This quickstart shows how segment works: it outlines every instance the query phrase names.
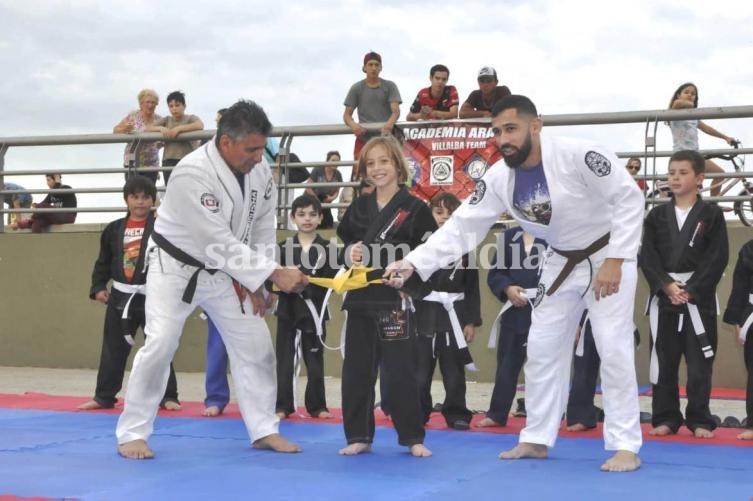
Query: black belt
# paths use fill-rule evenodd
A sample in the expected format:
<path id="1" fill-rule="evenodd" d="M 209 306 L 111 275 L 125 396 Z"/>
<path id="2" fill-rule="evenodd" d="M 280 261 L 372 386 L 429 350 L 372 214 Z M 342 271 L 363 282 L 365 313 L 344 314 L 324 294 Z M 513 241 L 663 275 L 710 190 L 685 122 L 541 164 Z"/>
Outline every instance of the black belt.
<path id="1" fill-rule="evenodd" d="M 568 259 L 559 274 L 555 279 L 546 294 L 547 296 L 551 296 L 561 285 L 573 270 L 575 266 L 606 246 L 609 242 L 610 234 L 609 232 L 595 241 L 586 248 L 581 250 L 562 251 L 552 247 L 553 251 Z"/>
<path id="2" fill-rule="evenodd" d="M 219 271 L 218 269 L 207 269 L 204 264 L 183 251 L 174 245 L 156 231 L 152 231 L 152 238 L 157 245 L 169 255 L 175 259 L 185 264 L 198 268 L 189 279 L 188 283 L 182 297 L 182 301 L 189 304 L 192 302 L 197 285 L 198 273 L 203 270 L 212 275 Z"/>

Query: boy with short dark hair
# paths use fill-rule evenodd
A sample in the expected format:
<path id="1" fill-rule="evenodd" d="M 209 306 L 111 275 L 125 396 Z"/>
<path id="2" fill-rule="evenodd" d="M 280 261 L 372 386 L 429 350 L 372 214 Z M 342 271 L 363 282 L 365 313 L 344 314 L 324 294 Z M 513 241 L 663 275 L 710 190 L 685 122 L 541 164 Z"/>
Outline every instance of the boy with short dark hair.
<path id="1" fill-rule="evenodd" d="M 145 326 L 145 286 L 146 276 L 144 263 L 148 241 L 153 229 L 154 217 L 151 211 L 157 196 L 155 185 L 150 179 L 136 174 L 128 179 L 123 189 L 123 194 L 128 210 L 126 217 L 111 222 L 103 231 L 100 241 L 100 252 L 93 269 L 90 298 L 107 305 L 105 317 L 102 347 L 94 398 L 77 407 L 82 410 L 91 410 L 114 407 L 117 401 L 116 395 L 121 389 L 127 360 L 134 342 L 134 336 L 137 329 Z M 170 410 L 180 410 L 177 391 L 177 381 L 171 364 L 167 389 L 161 407 Z M 111 292 L 107 290 L 107 283 L 112 280 Z"/>
<path id="2" fill-rule="evenodd" d="M 704 159 L 697 151 L 681 150 L 671 156 L 668 169 L 668 182 L 673 195 L 670 201 L 651 210 L 645 221 L 640 259 L 643 272 L 649 284 L 652 297 L 650 305 L 652 344 L 650 378 L 653 385 L 652 413 L 653 435 L 663 436 L 676 433 L 683 423 L 699 438 L 712 438 L 716 426 L 709 408 L 713 362 L 717 345 L 716 304 L 716 287 L 728 262 L 728 245 L 726 225 L 721 209 L 715 204 L 703 201 L 698 194 L 698 186 L 703 183 Z M 687 390 L 688 400 L 684 420 L 680 409 L 678 375 L 680 360 L 684 354 L 687 365 Z"/>
<path id="3" fill-rule="evenodd" d="M 326 289 L 309 283 L 300 295 L 280 292 L 276 313 L 278 319 L 276 342 L 277 370 L 277 391 L 276 412 L 281 419 L 295 412 L 294 384 L 296 352 L 300 349 L 307 371 L 307 384 L 305 394 L 305 406 L 311 416 L 317 418 L 333 418 L 326 405 L 323 362 L 324 342 L 326 335 L 325 321 L 330 318 L 326 310 L 322 316 Z M 308 276 L 333 277 L 337 271 L 331 264 L 327 241 L 317 234 L 316 230 L 322 220 L 323 212 L 321 203 L 316 196 L 305 194 L 296 198 L 292 204 L 290 218 L 297 228 L 296 235 L 278 243 L 281 266 L 297 266 Z M 312 315 L 311 306 L 321 315 L 321 322 Z"/>

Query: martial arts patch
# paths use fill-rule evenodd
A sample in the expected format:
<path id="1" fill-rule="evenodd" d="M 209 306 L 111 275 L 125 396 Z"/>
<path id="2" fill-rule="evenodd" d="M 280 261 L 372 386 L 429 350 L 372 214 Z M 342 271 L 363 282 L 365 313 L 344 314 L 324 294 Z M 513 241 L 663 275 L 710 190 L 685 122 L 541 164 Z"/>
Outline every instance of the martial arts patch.
<path id="1" fill-rule="evenodd" d="M 379 314 L 377 318 L 378 331 L 381 339 L 387 341 L 409 339 L 408 320 L 408 313 L 403 310 L 394 310 L 389 312 Z"/>
<path id="2" fill-rule="evenodd" d="M 203 193 L 201 196 L 201 205 L 208 210 L 213 213 L 217 213 L 220 209 L 220 205 L 218 200 L 213 194 L 209 193 Z"/>
<path id="3" fill-rule="evenodd" d="M 487 188 L 485 183 L 483 180 L 479 180 L 476 184 L 474 193 L 471 197 L 470 201 L 470 205 L 475 205 L 481 202 L 484 197 Z"/>
<path id="4" fill-rule="evenodd" d="M 466 164 L 463 168 L 463 170 L 472 180 L 477 181 L 481 179 L 486 172 L 488 168 L 488 163 L 480 155 L 476 153 L 471 158 Z"/>
<path id="5" fill-rule="evenodd" d="M 600 153 L 593 151 L 588 151 L 585 156 L 585 162 L 591 171 L 599 177 L 603 177 L 611 173 L 611 162 Z"/>
<path id="6" fill-rule="evenodd" d="M 264 196 L 264 200 L 269 200 L 272 195 L 273 189 L 274 183 L 273 185 L 273 180 L 270 178 L 265 189 Z"/>
<path id="7" fill-rule="evenodd" d="M 454 181 L 453 177 L 453 166 L 454 156 L 431 156 L 430 159 L 431 166 L 429 184 L 433 186 L 442 185 L 452 185 Z"/>
<path id="8" fill-rule="evenodd" d="M 535 298 L 533 302 L 533 306 L 534 308 L 538 306 L 541 302 L 544 296 L 546 291 L 546 287 L 545 285 L 540 283 L 537 287 L 536 297 Z"/>

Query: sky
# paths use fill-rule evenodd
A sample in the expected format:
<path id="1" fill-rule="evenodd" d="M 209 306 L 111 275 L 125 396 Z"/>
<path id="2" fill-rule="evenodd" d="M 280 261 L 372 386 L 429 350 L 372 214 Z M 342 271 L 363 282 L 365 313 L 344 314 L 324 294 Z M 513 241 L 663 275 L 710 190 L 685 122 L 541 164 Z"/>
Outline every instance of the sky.
<path id="1" fill-rule="evenodd" d="M 753 24 L 753 3 L 738 1 L 648 1 L 473 0 L 460 2 L 333 0 L 271 2 L 226 0 L 221 2 L 131 0 L 127 2 L 0 0 L 0 137 L 110 133 L 119 119 L 138 107 L 136 96 L 141 88 L 155 88 L 162 98 L 157 113 L 168 114 L 164 97 L 174 89 L 187 93 L 187 112 L 200 116 L 208 128 L 213 127 L 215 111 L 243 97 L 261 103 L 275 126 L 342 124 L 343 100 L 351 85 L 362 78 L 363 54 L 374 49 L 383 56 L 382 77 L 396 82 L 402 95 L 401 118 L 405 116 L 418 90 L 429 85 L 429 68 L 438 62 L 450 67 L 450 84 L 458 87 L 461 103 L 476 86 L 476 74 L 483 65 L 496 67 L 501 85 L 531 97 L 544 117 L 553 114 L 666 109 L 673 91 L 684 81 L 697 83 L 700 107 L 747 105 L 753 103 L 753 46 L 750 29 Z M 5 156 L 5 170 L 38 169 L 42 172 L 75 168 L 113 168 L 121 166 L 123 145 L 11 148 Z M 555 127 L 556 133 L 594 139 L 616 151 L 643 151 L 644 124 Z M 348 160 L 352 152 L 352 135 L 294 139 L 291 149 L 305 161 L 323 161 L 326 151 L 338 148 Z M 710 125 L 753 146 L 753 119 L 709 120 Z M 122 176 L 69 176 L 63 181 L 73 186 L 122 186 Z M 123 199 L 116 195 L 79 195 L 79 206 L 120 206 Z M 5 179 L 32 188 L 45 188 L 43 175 L 32 177 L 10 176 Z M 672 149 L 669 128 L 660 124 L 657 140 L 660 151 Z M 79 222 L 110 221 L 120 214 L 79 214 Z M 701 134 L 700 148 L 724 148 L 724 141 Z"/>

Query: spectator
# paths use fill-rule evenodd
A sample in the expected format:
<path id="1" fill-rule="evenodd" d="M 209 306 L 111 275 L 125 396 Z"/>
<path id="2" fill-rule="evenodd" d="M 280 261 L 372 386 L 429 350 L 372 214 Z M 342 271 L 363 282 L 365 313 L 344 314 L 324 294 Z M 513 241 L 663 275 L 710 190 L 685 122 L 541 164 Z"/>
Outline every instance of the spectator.
<path id="1" fill-rule="evenodd" d="M 393 132 L 393 128 L 400 114 L 399 106 L 402 102 L 398 88 L 393 82 L 379 77 L 382 70 L 382 57 L 374 51 L 365 54 L 362 71 L 366 74 L 366 78 L 352 85 L 344 101 L 345 109 L 343 115 L 344 122 L 353 132 L 356 137 L 354 152 L 354 159 L 358 159 L 360 155 L 360 150 L 369 139 L 379 134 L 374 132 L 368 132 L 361 124 L 385 122 L 380 134 L 387 136 Z M 359 123 L 353 120 L 353 113 L 357 109 Z"/>
<path id="2" fill-rule="evenodd" d="M 20 193 L 16 194 L 7 194 L 3 196 L 4 203 L 10 209 L 30 208 L 33 200 L 31 193 Z M 9 213 L 7 218 L 8 224 L 11 228 L 16 229 L 18 221 L 24 219 L 21 213 Z M 21 191 L 26 189 L 23 186 L 9 182 L 0 183 L 3 191 Z"/>
<path id="3" fill-rule="evenodd" d="M 631 176 L 637 176 L 641 169 L 642 163 L 640 159 L 636 157 L 631 157 L 626 164 L 626 168 Z M 636 179 L 636 182 L 639 187 L 644 193 L 647 191 L 648 187 L 644 179 Z"/>
<path id="4" fill-rule="evenodd" d="M 55 212 L 35 213 L 28 219 L 18 221 L 18 228 L 31 228 L 33 233 L 40 233 L 46 228 L 53 224 L 63 224 L 75 222 L 77 212 Z M 32 207 L 41 209 L 46 208 L 73 208 L 77 207 L 77 199 L 74 193 L 59 194 L 57 193 L 49 193 L 41 203 L 37 204 L 33 203 Z M 61 174 L 58 173 L 46 174 L 47 185 L 51 190 L 64 189 L 72 189 L 71 186 L 61 184 Z"/>
<path id="5" fill-rule="evenodd" d="M 118 134 L 145 132 L 147 127 L 154 125 L 161 117 L 154 112 L 160 99 L 153 89 L 143 89 L 138 93 L 139 110 L 130 112 L 113 129 L 113 133 Z M 126 179 L 135 173 L 130 169 L 138 170 L 142 168 L 159 167 L 159 156 L 158 151 L 161 144 L 153 141 L 143 142 L 137 152 L 135 160 L 131 161 L 129 153 L 133 143 L 128 143 L 125 148 L 124 157 L 124 167 L 130 170 L 126 175 Z M 154 171 L 150 172 L 136 172 L 151 179 L 155 184 L 159 177 L 159 172 Z"/>
<path id="6" fill-rule="evenodd" d="M 445 66 L 441 64 L 436 64 L 430 70 L 430 78 L 431 86 L 420 90 L 412 105 L 406 119 L 410 121 L 437 119 L 452 119 L 458 117 L 458 113 L 459 99 L 457 89 L 453 86 L 447 85 L 449 77 L 449 69 Z"/>
<path id="7" fill-rule="evenodd" d="M 171 116 L 158 119 L 152 125 L 145 128 L 145 132 L 161 132 L 164 138 L 176 138 L 180 133 L 202 130 L 204 126 L 203 122 L 195 115 L 185 115 L 186 106 L 185 95 L 179 91 L 173 91 L 167 97 L 167 103 Z M 192 141 L 176 142 L 171 141 L 166 143 L 163 153 L 162 167 L 175 167 L 181 159 L 196 148 L 197 143 Z M 165 185 L 169 182 L 171 170 L 164 171 Z"/>
<path id="8" fill-rule="evenodd" d="M 336 164 L 332 163 L 322 167 L 313 167 L 309 182 L 319 183 L 328 182 L 343 182 L 342 174 L 340 173 Z M 318 187 L 316 188 L 307 188 L 306 192 L 317 197 L 321 203 L 331 203 L 337 198 L 340 193 L 340 187 Z M 319 229 L 329 229 L 334 227 L 334 222 L 331 208 L 322 208 L 322 220 Z M 326 158 L 326 162 L 340 162 L 341 158 L 338 151 L 333 150 L 327 153 Z"/>
<path id="9" fill-rule="evenodd" d="M 351 204 L 354 198 L 368 194 L 373 192 L 375 189 L 373 182 L 367 179 L 361 179 L 359 185 L 356 187 L 347 187 L 342 190 L 339 203 L 344 203 Z M 338 208 L 338 220 L 342 221 L 348 207 Z"/>
<path id="10" fill-rule="evenodd" d="M 498 86 L 497 71 L 492 67 L 487 66 L 480 69 L 478 75 L 478 79 L 479 89 L 472 91 L 460 109 L 459 115 L 460 119 L 467 118 L 491 117 L 491 111 L 495 104 L 503 98 L 511 94 L 510 89 L 506 86 Z"/>

